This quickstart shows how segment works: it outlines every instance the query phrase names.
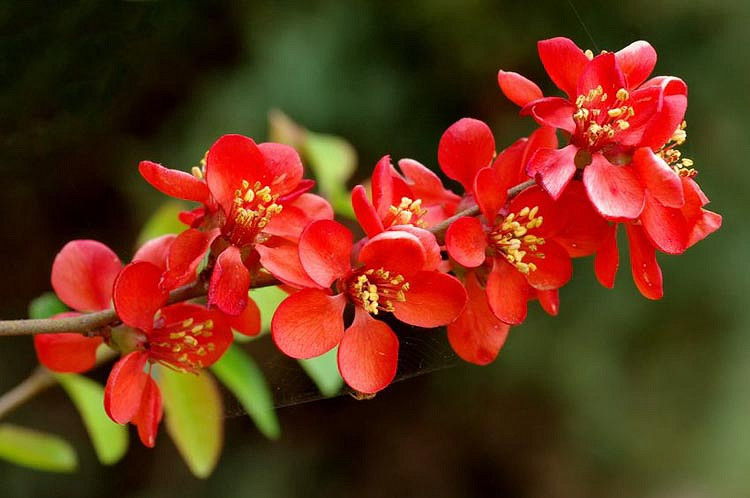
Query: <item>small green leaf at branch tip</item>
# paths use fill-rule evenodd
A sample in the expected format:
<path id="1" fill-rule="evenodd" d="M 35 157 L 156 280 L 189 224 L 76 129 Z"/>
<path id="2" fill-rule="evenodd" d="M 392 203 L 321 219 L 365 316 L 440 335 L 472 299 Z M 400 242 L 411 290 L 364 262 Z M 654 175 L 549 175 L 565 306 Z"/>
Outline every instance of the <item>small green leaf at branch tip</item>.
<path id="1" fill-rule="evenodd" d="M 29 318 L 34 319 L 44 319 L 49 318 L 57 314 L 68 311 L 67 306 L 52 292 L 46 292 L 31 301 L 29 304 L 28 310 Z"/>
<path id="2" fill-rule="evenodd" d="M 219 379 L 236 397 L 261 432 L 270 439 L 277 439 L 281 432 L 274 408 L 272 395 L 270 389 L 261 372 L 251 357 L 234 344 L 211 369 Z"/>
<path id="3" fill-rule="evenodd" d="M 308 132 L 301 151 L 302 155 L 306 158 L 310 168 L 315 175 L 320 193 L 330 200 L 337 214 L 352 217 L 353 213 L 350 202 L 350 195 L 346 187 L 346 182 L 350 179 L 356 168 L 357 157 L 354 149 L 351 144 L 342 138 L 337 136 Z"/>
<path id="4" fill-rule="evenodd" d="M 338 347 L 318 357 L 308 359 L 298 360 L 301 366 L 312 379 L 322 394 L 326 397 L 332 397 L 340 394 L 344 382 L 338 370 L 337 355 Z"/>
<path id="5" fill-rule="evenodd" d="M 13 463 L 41 471 L 69 473 L 75 471 L 78 466 L 77 454 L 71 444 L 65 440 L 55 435 L 10 424 L 1 424 L 0 429 L 0 458 L 4 459 Z"/>
<path id="6" fill-rule="evenodd" d="M 105 465 L 111 465 L 118 462 L 127 452 L 129 440 L 127 427 L 113 422 L 107 415 L 104 409 L 104 391 L 101 385 L 94 381 L 82 376 L 74 374 L 55 374 L 55 377 L 71 399 L 76 407 L 81 417 L 90 437 L 99 461 Z"/>
<path id="7" fill-rule="evenodd" d="M 178 214 L 187 208 L 186 204 L 177 200 L 171 200 L 164 203 L 151 215 L 142 228 L 137 239 L 137 246 L 139 247 L 149 240 L 167 234 L 177 234 L 188 228 L 178 220 Z"/>
<path id="8" fill-rule="evenodd" d="M 175 371 L 164 367 L 155 366 L 153 372 L 161 389 L 165 413 L 165 423 L 167 431 L 190 470 L 196 477 L 207 478 L 212 472 L 218 462 L 223 443 L 224 417 L 222 400 L 218 385 L 211 374 L 205 370 L 197 374 L 192 374 Z"/>
<path id="9" fill-rule="evenodd" d="M 277 286 L 271 286 L 262 288 L 252 289 L 248 295 L 255 301 L 260 311 L 261 319 L 261 330 L 264 332 L 270 331 L 272 318 L 275 311 L 279 305 L 289 294 Z"/>

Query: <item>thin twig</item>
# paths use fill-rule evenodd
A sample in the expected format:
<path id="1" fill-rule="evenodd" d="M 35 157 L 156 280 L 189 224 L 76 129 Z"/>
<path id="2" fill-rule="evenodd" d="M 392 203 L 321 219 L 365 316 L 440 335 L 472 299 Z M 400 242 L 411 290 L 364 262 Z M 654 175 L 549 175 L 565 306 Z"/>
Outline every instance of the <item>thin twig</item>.
<path id="1" fill-rule="evenodd" d="M 29 400 L 42 391 L 56 384 L 56 380 L 49 370 L 42 366 L 38 366 L 30 376 L 15 387 L 1 396 L 0 397 L 0 419 L 22 404 Z"/>

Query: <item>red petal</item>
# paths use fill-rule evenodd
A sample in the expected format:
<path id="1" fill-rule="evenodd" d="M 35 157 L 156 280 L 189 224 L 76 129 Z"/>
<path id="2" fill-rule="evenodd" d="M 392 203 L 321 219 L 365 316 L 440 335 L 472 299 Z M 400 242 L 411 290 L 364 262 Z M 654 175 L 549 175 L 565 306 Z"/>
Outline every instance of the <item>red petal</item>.
<path id="1" fill-rule="evenodd" d="M 161 393 L 159 388 L 150 375 L 147 375 L 146 384 L 144 388 L 139 408 L 132 420 L 132 423 L 137 426 L 140 440 L 146 446 L 150 448 L 154 448 L 159 425 L 163 412 Z"/>
<path id="2" fill-rule="evenodd" d="M 564 194 L 559 201 L 558 210 L 567 214 L 567 219 L 563 227 L 555 237 L 555 241 L 563 246 L 571 257 L 582 257 L 595 253 L 599 248 L 609 233 L 610 225 L 594 208 L 587 196 L 583 184 L 579 181 L 572 181 L 568 186 Z"/>
<path id="3" fill-rule="evenodd" d="M 262 245 L 256 245 L 256 250 L 260 256 L 261 265 L 275 277 L 284 283 L 295 288 L 321 287 L 310 278 L 302 266 L 299 254 L 299 248 L 297 244 L 280 238 L 273 238 Z"/>
<path id="4" fill-rule="evenodd" d="M 422 270 L 433 270 L 438 268 L 442 261 L 441 249 L 433 233 L 425 229 L 409 225 L 399 225 L 389 228 L 390 231 L 397 231 L 406 232 L 418 238 L 425 252 L 425 261 Z"/>
<path id="5" fill-rule="evenodd" d="M 493 223 L 499 211 L 505 203 L 507 198 L 507 189 L 502 183 L 502 175 L 498 170 L 493 167 L 487 167 L 479 170 L 475 178 L 474 185 L 474 191 L 476 200 L 482 213 L 489 222 Z"/>
<path id="6" fill-rule="evenodd" d="M 460 200 L 459 196 L 444 187 L 439 177 L 432 171 L 417 161 L 409 159 L 402 159 L 397 162 L 400 169 L 409 182 L 409 187 L 416 198 L 421 199 L 426 206 L 439 205 L 445 207 L 450 212 Z"/>
<path id="7" fill-rule="evenodd" d="M 626 77 L 629 90 L 635 88 L 645 81 L 653 70 L 657 60 L 657 54 L 653 47 L 648 42 L 640 40 L 632 43 L 614 54 L 618 65 Z"/>
<path id="8" fill-rule="evenodd" d="M 211 278 L 208 294 L 208 304 L 216 307 L 223 312 L 230 315 L 239 315 L 246 307 L 248 300 L 248 292 L 250 284 L 250 277 L 248 269 L 243 264 L 240 251 L 236 246 L 229 246 L 218 256 Z"/>
<path id="9" fill-rule="evenodd" d="M 366 268 L 377 269 L 382 268 L 402 275 L 407 277 L 423 269 L 426 261 L 426 254 L 421 242 L 415 235 L 402 231 L 386 231 L 372 238 L 364 244 L 359 254 L 359 261 L 365 264 Z"/>
<path id="10" fill-rule="evenodd" d="M 96 362 L 96 352 L 99 346 L 103 341 L 102 337 L 86 337 L 78 333 L 62 333 L 58 334 L 38 334 L 34 336 L 34 344 L 37 356 L 41 364 L 53 371 L 64 373 L 77 373 L 84 372 L 94 367 Z M 64 314 L 70 316 L 73 314 Z"/>
<path id="11" fill-rule="evenodd" d="M 691 229 L 688 239 L 688 246 L 691 246 L 720 228 L 722 221 L 722 216 L 707 210 L 701 208 L 709 202 L 709 201 L 696 182 L 689 178 L 683 178 L 683 183 L 686 201 L 683 209 L 683 213 Z"/>
<path id="12" fill-rule="evenodd" d="M 655 150 L 664 145 L 675 132 L 684 119 L 687 106 L 687 86 L 681 79 L 673 77 L 664 77 L 658 80 L 658 85 L 661 91 L 659 106 L 654 116 L 648 123 L 643 133 L 643 139 L 639 145 L 651 148 Z M 651 80 L 653 86 L 657 83 Z"/>
<path id="13" fill-rule="evenodd" d="M 529 135 L 522 157 L 521 162 L 525 166 L 536 151 L 543 148 L 550 149 L 557 149 L 558 145 L 558 142 L 556 129 L 548 126 L 542 126 Z M 527 176 L 525 174 L 523 180 L 525 180 Z"/>
<path id="14" fill-rule="evenodd" d="M 142 261 L 128 264 L 120 273 L 115 283 L 114 290 L 114 299 L 115 309 L 120 319 L 129 326 L 146 331 L 150 331 L 153 325 L 154 315 L 166 302 L 168 298 L 168 291 L 162 290 L 159 284 L 162 276 L 161 269 L 149 262 Z"/>
<path id="15" fill-rule="evenodd" d="M 529 179 L 523 161 L 529 140 L 528 138 L 521 138 L 505 149 L 499 152 L 491 167 L 496 170 L 499 174 L 501 189 L 507 190 L 512 187 Z M 552 128 L 546 128 L 554 131 Z"/>
<path id="16" fill-rule="evenodd" d="M 265 166 L 261 171 L 261 175 L 258 179 L 262 185 L 268 185 L 274 194 L 279 194 L 282 196 L 295 190 L 302 179 L 303 173 L 303 166 L 298 153 L 293 147 L 284 144 L 270 142 L 257 145 L 265 159 Z M 312 185 L 304 187 L 310 189 Z"/>
<path id="17" fill-rule="evenodd" d="M 543 97 L 542 91 L 534 82 L 517 73 L 500 70 L 498 73 L 498 83 L 502 91 L 508 99 L 520 107 L 524 106 L 531 101 L 539 99 Z"/>
<path id="18" fill-rule="evenodd" d="M 554 290 L 541 291 L 537 290 L 536 293 L 537 297 L 541 306 L 549 315 L 553 316 L 557 316 L 559 309 L 560 305 L 559 294 L 559 290 L 556 289 Z"/>
<path id="19" fill-rule="evenodd" d="M 159 191 L 175 198 L 205 203 L 208 201 L 210 193 L 205 181 L 199 179 L 189 173 L 177 170 L 165 168 L 159 164 L 149 161 L 141 161 L 139 165 L 139 170 L 144 179 Z"/>
<path id="20" fill-rule="evenodd" d="M 160 268 L 164 272 L 167 267 L 167 260 L 170 248 L 177 237 L 175 234 L 168 234 L 149 240 L 142 245 L 135 254 L 132 259 L 133 262 L 140 261 L 144 261 L 149 262 Z"/>
<path id="21" fill-rule="evenodd" d="M 649 191 L 646 197 L 646 202 L 640 218 L 644 231 L 651 242 L 660 250 L 669 254 L 681 254 L 687 249 L 688 245 L 689 228 L 680 209 L 664 207 L 651 196 Z"/>
<path id="22" fill-rule="evenodd" d="M 208 151 L 206 169 L 206 182 L 212 194 L 227 214 L 231 212 L 236 190 L 241 189 L 243 179 L 253 185 L 255 181 L 260 181 L 268 187 L 272 179 L 268 178 L 269 172 L 264 155 L 252 139 L 239 135 L 224 135 L 216 141 Z"/>
<path id="23" fill-rule="evenodd" d="M 149 376 L 143 372 L 148 358 L 148 352 L 136 351 L 123 357 L 113 366 L 105 387 L 104 398 L 104 407 L 107 414 L 113 421 L 123 424 L 132 420 L 140 407 L 143 394 Z"/>
<path id="24" fill-rule="evenodd" d="M 344 334 L 338 352 L 338 364 L 341 375 L 349 386 L 355 390 L 364 393 L 374 393 L 381 390 L 391 383 L 397 372 L 399 343 L 397 338 L 389 326 L 382 322 L 374 319 L 364 310 L 356 308 L 354 321 Z"/>
<path id="25" fill-rule="evenodd" d="M 544 258 L 539 258 L 528 255 L 524 261 L 533 262 L 538 268 L 534 271 L 530 271 L 526 276 L 529 284 L 536 289 L 541 290 L 552 290 L 560 288 L 568 282 L 572 275 L 572 265 L 570 257 L 565 249 L 561 246 L 553 241 L 548 239 L 545 244 L 539 246 L 539 250 L 544 254 Z"/>
<path id="26" fill-rule="evenodd" d="M 462 217 L 452 223 L 447 229 L 445 238 L 446 248 L 451 258 L 463 266 L 471 268 L 480 266 L 485 260 L 485 251 L 487 247 L 487 236 L 479 220 L 474 217 Z"/>
<path id="27" fill-rule="evenodd" d="M 299 258 L 302 266 L 312 280 L 324 287 L 329 287 L 336 280 L 346 275 L 351 269 L 350 260 L 353 242 L 353 235 L 346 227 L 339 223 L 331 220 L 321 220 L 309 225 L 300 238 L 299 247 Z"/>
<path id="28" fill-rule="evenodd" d="M 490 164 L 495 152 L 495 142 L 491 130 L 484 122 L 469 118 L 463 118 L 449 127 L 441 137 L 438 150 L 438 160 L 441 167 L 447 176 L 460 182 L 468 193 L 472 190 L 474 177 L 478 170 Z"/>
<path id="29" fill-rule="evenodd" d="M 596 276 L 601 285 L 610 288 L 614 288 L 615 278 L 619 264 L 619 252 L 618 254 L 616 231 L 617 225 L 612 225 L 609 232 L 600 248 L 596 253 L 594 265 Z"/>
<path id="30" fill-rule="evenodd" d="M 684 204 L 684 199 L 682 183 L 679 176 L 669 167 L 663 159 L 655 154 L 648 148 L 638 148 L 632 157 L 632 166 L 654 198 L 658 200 L 662 205 L 670 207 L 679 208 Z"/>
<path id="31" fill-rule="evenodd" d="M 530 296 L 531 288 L 523 275 L 503 259 L 496 258 L 493 264 L 493 268 L 488 278 L 487 285 L 487 296 L 490 307 L 497 318 L 508 324 L 519 324 L 523 322 L 527 313 L 527 303 Z"/>
<path id="32" fill-rule="evenodd" d="M 465 307 L 467 299 L 466 291 L 460 281 L 453 276 L 435 271 L 422 271 L 409 278 L 409 288 L 406 294 L 406 302 L 394 302 L 394 316 L 403 322 L 420 327 L 431 328 L 447 325 L 455 320 Z"/>
<path id="33" fill-rule="evenodd" d="M 386 155 L 381 158 L 377 163 L 371 176 L 372 194 L 372 202 L 375 207 L 379 217 L 383 218 L 387 215 L 390 206 L 396 204 L 394 197 L 395 197 L 393 182 L 393 167 L 391 163 L 390 156 Z"/>
<path id="34" fill-rule="evenodd" d="M 543 126 L 562 129 L 570 133 L 575 131 L 576 125 L 573 119 L 573 115 L 576 111 L 576 107 L 568 100 L 558 97 L 547 97 L 533 102 L 521 109 L 520 114 L 524 116 L 531 115 L 537 123 Z"/>
<path id="35" fill-rule="evenodd" d="M 601 86 L 604 92 L 610 98 L 614 98 L 617 91 L 622 88 L 626 88 L 627 84 L 624 75 L 617 65 L 615 55 L 610 52 L 598 55 L 586 66 L 577 83 L 577 95 L 586 95 L 591 90 Z"/>
<path id="36" fill-rule="evenodd" d="M 167 270 L 163 276 L 162 287 L 170 290 L 189 283 L 196 278 L 196 271 L 213 241 L 220 234 L 218 229 L 206 232 L 191 228 L 179 234 L 170 247 L 167 260 Z"/>
<path id="37" fill-rule="evenodd" d="M 344 333 L 343 312 L 347 302 L 345 295 L 341 294 L 332 296 L 319 289 L 304 289 L 287 297 L 279 306 L 274 314 L 271 327 L 273 340 L 279 349 L 285 354 L 294 358 L 309 358 L 318 356 L 330 350 L 340 342 Z"/>
<path id="38" fill-rule="evenodd" d="M 261 331 L 261 316 L 260 311 L 256 303 L 252 299 L 248 299 L 247 305 L 240 315 L 234 316 L 226 315 L 226 320 L 233 330 L 241 334 L 249 336 L 257 336 Z"/>
<path id="39" fill-rule="evenodd" d="M 592 163 L 584 169 L 583 180 L 588 195 L 594 206 L 602 216 L 614 220 L 631 220 L 637 218 L 642 211 L 645 200 L 644 188 L 630 166 L 614 166 L 600 154 L 593 154 Z"/>
<path id="40" fill-rule="evenodd" d="M 382 221 L 373 204 L 368 200 L 365 188 L 361 185 L 357 185 L 352 192 L 352 204 L 355 215 L 360 225 L 363 229 L 368 237 L 372 237 L 382 232 L 384 229 Z"/>
<path id="41" fill-rule="evenodd" d="M 497 356 L 507 337 L 510 326 L 496 318 L 489 307 L 485 290 L 481 288 L 474 273 L 470 272 L 467 276 L 466 283 L 466 290 L 468 294 L 467 306 L 455 322 L 448 325 L 447 329 L 449 341 L 454 351 L 464 360 L 479 365 L 484 365 L 493 361 Z"/>
<path id="42" fill-rule="evenodd" d="M 329 202 L 320 196 L 313 194 L 305 193 L 300 196 L 290 203 L 284 205 L 281 213 L 274 215 L 269 223 L 263 230 L 267 234 L 283 237 L 294 242 L 297 242 L 302 232 L 308 225 L 314 221 L 327 219 L 331 220 L 334 216 L 333 210 Z"/>
<path id="43" fill-rule="evenodd" d="M 75 240 L 66 244 L 57 255 L 52 266 L 51 281 L 52 286 L 58 296 L 65 304 L 78 311 L 95 311 L 109 308 L 111 303 L 113 284 L 122 266 L 121 262 L 115 253 L 105 245 L 93 240 Z"/>
<path id="44" fill-rule="evenodd" d="M 656 260 L 655 250 L 646 237 L 642 227 L 630 224 L 626 224 L 626 228 L 630 247 L 630 256 L 631 268 L 635 284 L 639 290 L 646 298 L 655 300 L 663 297 L 663 287 L 661 270 Z"/>
<path id="45" fill-rule="evenodd" d="M 531 157 L 526 167 L 528 175 L 535 178 L 536 180 L 553 199 L 557 200 L 563 192 L 576 172 L 575 159 L 578 149 L 575 145 L 569 145 L 560 150 L 555 149 L 540 148 Z"/>
<path id="46" fill-rule="evenodd" d="M 538 50 L 541 61 L 550 77 L 557 87 L 564 91 L 571 99 L 575 99 L 577 82 L 585 67 L 589 61 L 582 51 L 572 40 L 561 37 L 538 41 Z"/>

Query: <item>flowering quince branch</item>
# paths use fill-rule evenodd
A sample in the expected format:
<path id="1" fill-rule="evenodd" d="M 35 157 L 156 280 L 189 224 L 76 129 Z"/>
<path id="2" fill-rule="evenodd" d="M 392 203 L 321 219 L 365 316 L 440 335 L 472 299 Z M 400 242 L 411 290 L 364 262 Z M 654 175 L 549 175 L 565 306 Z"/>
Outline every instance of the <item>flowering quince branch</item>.
<path id="1" fill-rule="evenodd" d="M 260 311 L 247 292 L 252 288 L 279 284 L 288 294 L 272 315 L 271 336 L 279 351 L 299 360 L 320 356 L 336 348 L 337 369 L 349 388 L 365 400 L 386 387 L 396 378 L 400 341 L 384 315 L 420 328 L 446 327 L 451 348 L 464 360 L 481 366 L 495 360 L 512 327 L 525 321 L 529 301 L 537 301 L 550 316 L 559 313 L 560 291 L 573 275 L 572 259 L 594 255 L 595 274 L 602 285 L 612 288 L 619 264 L 616 231 L 623 224 L 630 247 L 630 267 L 635 285 L 647 299 L 663 297 L 662 275 L 655 251 L 679 255 L 720 227 L 721 216 L 703 208 L 709 201 L 696 182 L 693 161 L 682 157 L 678 148 L 686 139 L 687 84 L 672 75 L 648 78 L 656 63 L 656 51 L 646 41 L 635 42 L 616 53 L 583 51 L 567 38 L 555 38 L 538 42 L 539 57 L 550 78 L 566 97 L 545 97 L 537 85 L 517 73 L 499 70 L 498 83 L 503 93 L 540 127 L 498 152 L 492 130 L 482 121 L 463 117 L 442 134 L 436 155 L 442 172 L 463 187 L 462 195 L 445 188 L 438 174 L 413 159 L 400 159 L 395 166 L 387 154 L 374 165 L 369 192 L 360 184 L 351 191 L 351 207 L 364 235 L 361 239 L 336 220 L 329 201 L 310 192 L 315 182 L 303 178 L 302 159 L 292 147 L 278 143 L 258 143 L 242 135 L 223 135 L 210 148 L 201 162 L 188 173 L 143 160 L 138 167 L 143 178 L 162 193 L 199 205 L 178 215 L 186 230 L 147 241 L 126 266 L 106 245 L 90 240 L 75 240 L 63 247 L 52 264 L 51 283 L 59 299 L 73 310 L 46 320 L 0 321 L 0 335 L 32 335 L 40 363 L 53 372 L 84 372 L 96 365 L 96 350 L 105 343 L 119 358 L 113 366 L 104 391 L 104 411 L 116 423 L 136 425 L 142 443 L 153 447 L 162 415 L 162 393 L 153 365 L 195 374 L 217 362 L 233 343 L 233 332 L 253 336 L 260 333 Z M 37 374 L 0 400 L 0 408 L 25 401 L 44 377 Z M 205 296 L 205 305 L 186 301 Z"/>

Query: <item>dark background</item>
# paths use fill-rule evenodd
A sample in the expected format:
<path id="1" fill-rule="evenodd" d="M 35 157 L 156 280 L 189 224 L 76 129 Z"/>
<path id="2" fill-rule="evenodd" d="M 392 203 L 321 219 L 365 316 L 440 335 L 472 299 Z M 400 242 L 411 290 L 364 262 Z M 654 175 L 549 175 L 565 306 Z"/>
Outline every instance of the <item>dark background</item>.
<path id="1" fill-rule="evenodd" d="M 614 292 L 597 285 L 590 260 L 579 261 L 572 283 L 563 290 L 561 316 L 551 319 L 534 306 L 527 323 L 514 329 L 497 362 L 485 368 L 461 365 L 393 385 L 368 403 L 342 398 L 280 409 L 283 437 L 276 443 L 264 441 L 245 416 L 227 418 L 226 449 L 214 475 L 205 482 L 192 477 L 164 433 L 153 451 L 134 443 L 128 456 L 114 468 L 99 467 L 76 414 L 59 389 L 52 389 L 12 415 L 8 420 L 70 436 L 80 453 L 81 471 L 72 475 L 42 474 L 0 462 L 2 496 L 257 496 L 373 496 L 644 497 L 668 498 L 737 497 L 750 495 L 750 308 L 748 304 L 747 179 L 750 71 L 746 62 L 750 5 L 742 0 L 710 1 L 559 2 L 446 1 L 187 3 L 153 2 L 5 2 L 0 3 L 0 259 L 3 263 L 0 308 L 2 318 L 23 318 L 28 301 L 48 288 L 52 257 L 66 241 L 79 237 L 102 240 L 128 259 L 138 229 L 163 198 L 138 177 L 137 162 L 146 158 L 188 170 L 219 135 L 236 131 L 264 141 L 268 109 L 279 108 L 310 129 L 346 136 L 359 151 L 361 180 L 382 154 L 415 158 L 435 167 L 437 142 L 443 130 L 463 115 L 490 122 L 501 148 L 533 128 L 496 88 L 496 72 L 500 67 L 523 73 L 553 92 L 536 55 L 536 40 L 564 34 L 584 48 L 616 50 L 641 37 L 652 42 L 660 56 L 655 73 L 679 75 L 690 85 L 688 141 L 683 152 L 695 160 L 700 183 L 724 218 L 724 228 L 681 257 L 662 257 L 666 296 L 660 303 L 643 300 L 632 284 L 625 255 Z M 5 391 L 23 379 L 36 363 L 29 338 L 4 339 L 0 355 L 0 388 Z"/>

